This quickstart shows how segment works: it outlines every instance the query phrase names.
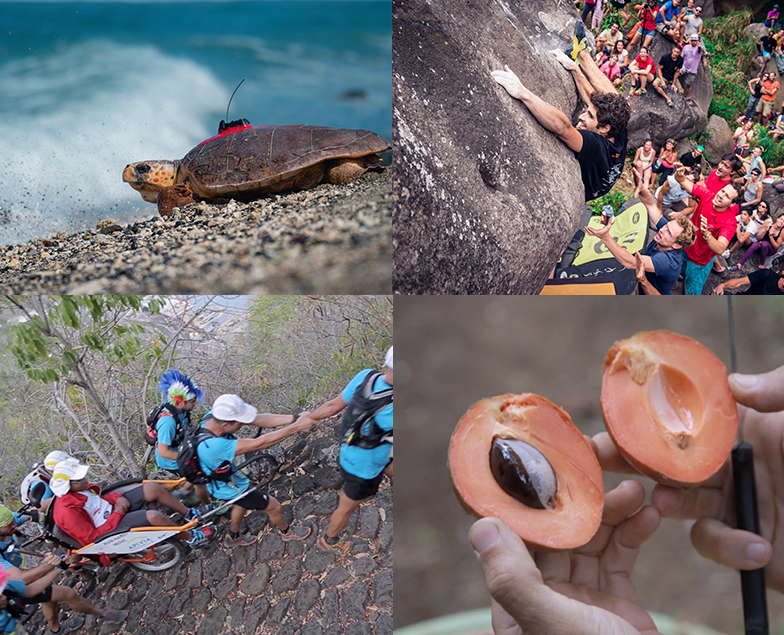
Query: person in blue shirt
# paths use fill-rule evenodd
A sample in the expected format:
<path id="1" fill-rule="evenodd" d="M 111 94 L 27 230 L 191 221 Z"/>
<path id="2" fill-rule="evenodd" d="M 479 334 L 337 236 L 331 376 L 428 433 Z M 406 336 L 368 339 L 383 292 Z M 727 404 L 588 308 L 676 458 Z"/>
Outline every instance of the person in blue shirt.
<path id="1" fill-rule="evenodd" d="M 680 24 L 680 15 L 681 13 L 680 0 L 669 0 L 661 5 L 657 13 L 655 30 L 668 38 L 675 44 L 679 44 Z"/>
<path id="2" fill-rule="evenodd" d="M 75 615 L 61 623 L 59 619 L 59 602 L 65 602 L 73 611 L 94 615 L 105 622 L 118 623 L 123 621 L 127 615 L 127 611 L 113 611 L 103 610 L 93 605 L 85 598 L 77 594 L 71 587 L 51 584 L 63 571 L 60 557 L 54 554 L 46 555 L 36 567 L 28 568 L 24 555 L 20 553 L 18 540 L 14 534 L 19 524 L 25 522 L 25 518 L 13 513 L 5 505 L 0 505 L 0 573 L 7 576 L 10 582 L 19 583 L 15 584 L 19 602 L 23 604 L 41 604 L 43 613 L 48 625 L 47 635 L 51 635 L 76 630 L 84 624 L 84 618 L 80 615 Z M 4 617 L 7 629 L 12 624 L 8 617 L 0 615 L 0 633 L 14 631 L 2 631 Z"/>
<path id="3" fill-rule="evenodd" d="M 345 409 L 343 437 L 339 459 L 344 485 L 340 493 L 338 506 L 331 516 L 329 524 L 320 541 L 323 547 L 333 552 L 346 553 L 350 548 L 350 544 L 339 542 L 338 535 L 345 527 L 351 514 L 361 502 L 372 497 L 377 493 L 384 475 L 393 477 L 393 462 L 392 458 L 393 406 L 391 402 L 391 395 L 393 384 L 393 347 L 386 353 L 384 373 L 376 373 L 371 369 L 363 370 L 354 377 L 339 395 L 311 412 L 309 418 L 315 421 L 331 417 Z M 364 387 L 369 388 L 371 395 L 389 402 L 369 417 L 371 400 L 364 395 Z M 360 431 L 352 435 L 352 431 L 346 425 L 355 421 L 360 409 L 366 409 Z M 372 379 L 372 386 L 367 385 Z"/>
<path id="4" fill-rule="evenodd" d="M 235 457 L 272 446 L 292 434 L 309 431 L 314 423 L 305 411 L 295 420 L 295 415 L 259 414 L 256 408 L 246 403 L 238 395 L 221 395 L 214 402 L 211 410 L 202 421 L 201 428 L 215 436 L 198 442 L 197 451 L 200 465 L 206 474 L 225 473 L 225 480 L 211 480 L 206 484 L 211 497 L 224 501 L 232 499 L 250 489 L 250 481 L 244 474 L 233 467 Z M 224 546 L 231 547 L 252 545 L 258 537 L 239 533 L 241 524 L 248 510 L 262 510 L 267 512 L 270 520 L 280 531 L 283 541 L 303 540 L 311 534 L 311 527 L 291 528 L 283 517 L 281 503 L 268 494 L 257 490 L 249 493 L 231 507 L 230 529 L 224 540 Z M 278 430 L 253 438 L 238 439 L 233 435 L 244 425 L 253 425 L 261 428 L 274 427 L 286 424 L 290 424 Z"/>
<path id="5" fill-rule="evenodd" d="M 192 380 L 177 369 L 173 369 L 163 373 L 159 386 L 160 391 L 164 397 L 164 408 L 159 415 L 156 423 L 157 441 L 155 448 L 155 456 L 157 465 L 179 477 L 181 476 L 176 460 L 179 446 L 191 422 L 190 415 L 197 402 L 203 402 L 204 392 L 192 382 Z M 185 483 L 176 495 L 187 503 L 207 505 L 210 501 L 209 494 L 204 486 Z M 189 495 L 195 491 L 197 500 L 190 499 Z"/>

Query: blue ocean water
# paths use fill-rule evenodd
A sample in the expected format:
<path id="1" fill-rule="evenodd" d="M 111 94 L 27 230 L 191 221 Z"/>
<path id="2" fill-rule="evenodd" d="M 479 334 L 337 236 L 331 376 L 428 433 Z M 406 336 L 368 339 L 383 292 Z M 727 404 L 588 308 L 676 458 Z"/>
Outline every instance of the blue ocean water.
<path id="1" fill-rule="evenodd" d="M 64 230 L 92 228 L 98 219 L 111 218 L 124 222 L 153 215 L 157 211 L 120 179 L 125 164 L 148 159 L 178 159 L 199 142 L 215 134 L 236 84 L 246 78 L 231 104 L 230 119 L 247 118 L 254 126 L 293 123 L 370 129 L 391 141 L 391 0 L 353 1 L 270 0 L 249 2 L 0 2 L 0 244 L 14 243 Z"/>

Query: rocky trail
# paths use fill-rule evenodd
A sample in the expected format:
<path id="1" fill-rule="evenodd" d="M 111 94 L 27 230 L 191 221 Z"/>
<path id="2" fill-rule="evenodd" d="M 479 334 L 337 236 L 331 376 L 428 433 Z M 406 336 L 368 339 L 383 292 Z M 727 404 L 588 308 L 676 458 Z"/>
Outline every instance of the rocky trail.
<path id="1" fill-rule="evenodd" d="M 130 611 L 124 624 L 98 624 L 91 615 L 77 634 L 177 635 L 379 635 L 392 633 L 393 578 L 392 573 L 392 486 L 386 478 L 377 496 L 361 506 L 350 519 L 343 536 L 352 544 L 349 554 L 339 556 L 316 545 L 337 503 L 341 479 L 337 464 L 338 442 L 335 427 L 322 426 L 303 440 L 288 445 L 284 442 L 286 461 L 268 489 L 283 504 L 285 518 L 311 527 L 313 531 L 305 541 L 284 543 L 263 512 L 252 512 L 245 520 L 248 530 L 260 539 L 249 547 L 226 548 L 220 543 L 229 523 L 227 516 L 217 518 L 218 538 L 206 547 L 190 551 L 182 563 L 163 573 L 143 573 L 123 563 L 115 563 L 96 574 L 72 573 L 64 580 L 98 606 Z M 31 634 L 45 632 L 47 624 L 38 610 L 25 626 Z M 64 609 L 61 620 L 71 613 Z"/>

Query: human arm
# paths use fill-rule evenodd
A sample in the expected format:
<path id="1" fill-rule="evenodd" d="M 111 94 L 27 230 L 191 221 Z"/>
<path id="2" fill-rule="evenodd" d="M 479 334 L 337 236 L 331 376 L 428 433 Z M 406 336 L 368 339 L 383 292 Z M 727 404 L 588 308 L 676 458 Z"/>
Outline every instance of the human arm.
<path id="1" fill-rule="evenodd" d="M 720 283 L 713 289 L 712 294 L 715 295 L 723 295 L 725 290 L 731 290 L 741 287 L 739 286 L 749 285 L 750 283 L 748 276 L 743 276 L 745 277 L 731 279 L 724 282 Z"/>
<path id="2" fill-rule="evenodd" d="M 642 168 L 642 164 L 640 160 L 641 153 L 642 151 L 642 147 L 638 147 L 635 153 L 635 155 L 633 161 L 633 165 L 635 165 L 640 171 Z"/>
<path id="3" fill-rule="evenodd" d="M 779 232 L 779 234 L 775 237 L 771 235 L 769 239 L 771 243 L 776 250 L 781 246 L 784 241 L 784 230 Z"/>
<path id="4" fill-rule="evenodd" d="M 511 96 L 523 102 L 531 113 L 543 127 L 557 135 L 569 148 L 576 152 L 582 150 L 583 140 L 582 136 L 571 123 L 564 113 L 544 101 L 526 88 L 506 65 L 504 71 L 495 71 L 491 73 L 494 79 L 505 88 Z"/>
<path id="5" fill-rule="evenodd" d="M 646 275 L 645 268 L 645 263 L 643 262 L 641 254 L 638 251 L 635 255 L 635 276 L 642 290 L 645 295 L 661 295 L 659 291 L 651 284 Z"/>
<path id="6" fill-rule="evenodd" d="M 772 220 L 764 220 L 757 233 L 757 240 L 763 240 L 766 234 L 769 230 L 772 224 Z"/>
<path id="7" fill-rule="evenodd" d="M 687 179 L 685 175 L 686 170 L 684 166 L 678 162 L 675 165 L 675 170 L 673 174 L 676 180 L 682 188 L 690 194 L 693 194 L 695 184 Z"/>
<path id="8" fill-rule="evenodd" d="M 661 204 L 657 205 L 650 192 L 647 188 L 641 188 L 639 197 L 641 201 L 646 207 L 650 221 L 656 226 L 663 216 L 661 209 Z M 669 183 L 667 180 L 662 188 L 662 191 L 665 186 L 669 192 Z M 648 269 L 649 271 L 653 271 L 653 269 Z"/>
<path id="9" fill-rule="evenodd" d="M 633 255 L 620 246 L 610 234 L 611 223 L 599 229 L 595 229 L 587 226 L 582 229 L 587 235 L 599 238 L 616 260 L 627 269 L 635 269 L 635 259 Z M 654 271 L 653 263 L 649 256 L 642 256 L 645 264 L 646 271 Z"/>
<path id="10" fill-rule="evenodd" d="M 297 418 L 295 415 L 291 414 L 282 415 L 265 413 L 259 413 L 251 424 L 246 424 L 262 428 L 271 428 L 278 427 L 282 425 L 290 424 L 295 422 Z"/>
<path id="11" fill-rule="evenodd" d="M 521 539 L 502 522 L 494 518 L 482 518 L 471 527 L 469 538 L 483 570 L 488 588 L 493 598 L 492 607 L 494 628 L 497 635 L 562 635 L 566 633 L 580 633 L 584 635 L 654 635 L 658 633 L 650 616 L 639 606 L 631 578 L 631 571 L 640 547 L 653 534 L 660 524 L 659 513 L 651 506 L 641 508 L 645 497 L 643 486 L 633 481 L 626 481 L 606 494 L 601 528 L 587 545 L 569 552 L 531 554 Z"/>
<path id="12" fill-rule="evenodd" d="M 714 253 L 721 254 L 725 251 L 729 243 L 729 238 L 725 236 L 720 236 L 716 238 L 708 231 L 707 224 L 707 220 L 703 215 L 700 219 L 700 225 L 699 229 L 707 245 Z"/>
<path id="13" fill-rule="evenodd" d="M 25 585 L 29 585 L 43 578 L 55 570 L 59 571 L 60 557 L 54 554 L 47 554 L 39 565 L 33 568 L 24 570 L 14 566 L 7 567 L 5 570 L 11 580 L 19 580 L 25 583 Z"/>
<path id="14" fill-rule="evenodd" d="M 256 438 L 244 439 L 239 439 L 236 445 L 235 456 L 258 450 L 267 448 L 278 443 L 284 439 L 296 433 L 309 431 L 314 424 L 313 420 L 304 414 L 294 422 L 278 430 L 264 434 Z"/>
<path id="15" fill-rule="evenodd" d="M 767 171 L 764 161 L 760 160 L 759 166 L 761 171 L 760 180 L 760 181 L 766 177 Z M 761 197 L 761 189 L 762 185 L 760 182 L 760 199 Z"/>

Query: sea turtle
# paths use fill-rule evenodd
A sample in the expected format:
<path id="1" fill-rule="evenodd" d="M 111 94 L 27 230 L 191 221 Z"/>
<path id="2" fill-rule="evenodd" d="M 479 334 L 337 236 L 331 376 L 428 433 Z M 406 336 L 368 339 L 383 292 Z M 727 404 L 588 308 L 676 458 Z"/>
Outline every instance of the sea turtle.
<path id="1" fill-rule="evenodd" d="M 227 124 L 221 123 L 219 134 L 199 144 L 179 161 L 159 160 L 139 162 L 127 165 L 123 172 L 123 180 L 140 193 L 145 201 L 157 203 L 161 216 L 169 215 L 173 207 L 200 200 L 213 201 L 232 198 L 247 201 L 268 194 L 307 189 L 324 182 L 338 184 L 360 176 L 370 166 L 382 160 L 375 154 L 391 148 L 387 141 L 371 131 L 342 129 L 304 125 L 287 125 L 252 127 L 245 119 Z"/>

